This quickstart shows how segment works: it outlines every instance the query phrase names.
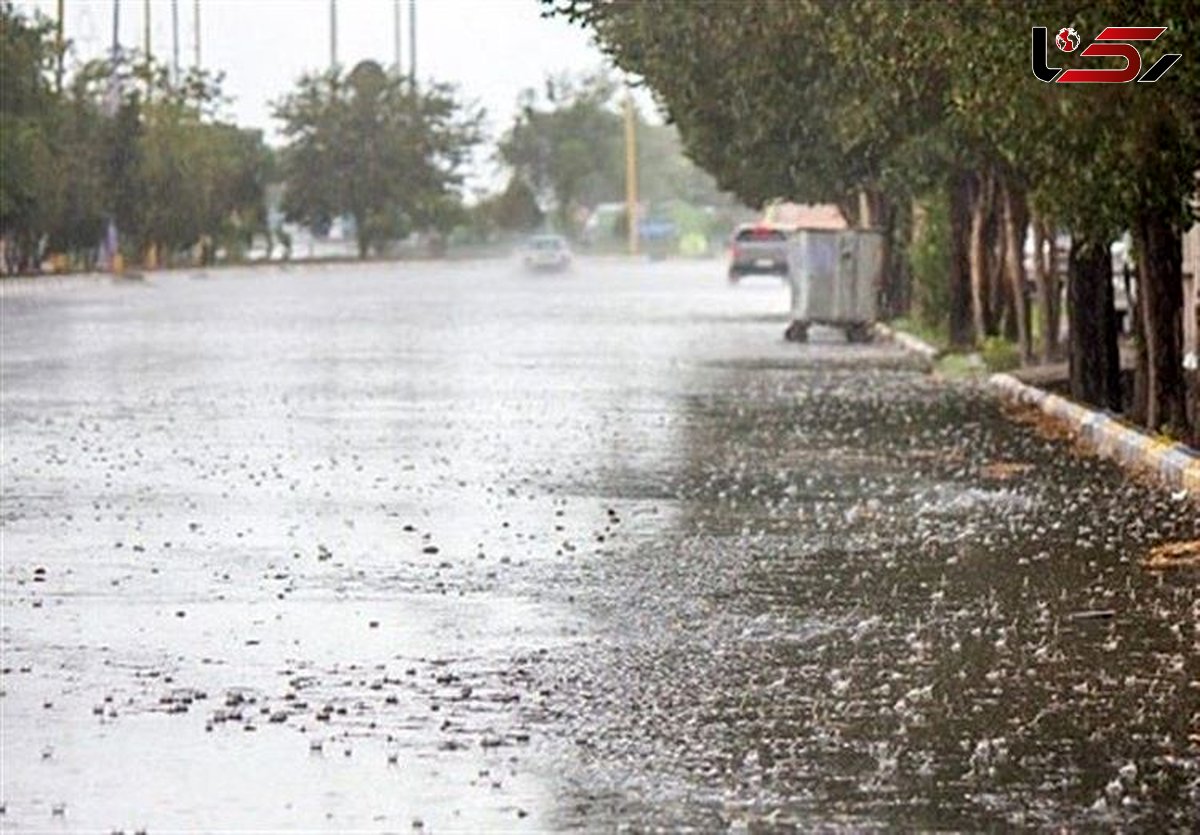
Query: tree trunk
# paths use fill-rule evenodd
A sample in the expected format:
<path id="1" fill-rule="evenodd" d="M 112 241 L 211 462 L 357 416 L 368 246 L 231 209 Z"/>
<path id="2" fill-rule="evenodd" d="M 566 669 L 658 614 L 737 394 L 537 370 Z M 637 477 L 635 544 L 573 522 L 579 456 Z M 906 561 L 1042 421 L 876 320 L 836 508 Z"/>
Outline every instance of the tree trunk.
<path id="1" fill-rule="evenodd" d="M 1133 281 L 1128 265 L 1123 276 L 1130 305 L 1130 326 L 1135 348 L 1135 362 L 1132 401 L 1128 416 L 1134 422 L 1145 425 L 1147 421 L 1149 370 L 1144 315 L 1144 302 L 1140 288 L 1146 282 L 1142 276 L 1145 259 L 1141 254 L 1146 250 L 1143 232 L 1135 222 L 1132 232 L 1137 254 L 1136 269 L 1137 280 Z"/>
<path id="2" fill-rule="evenodd" d="M 1036 290 L 1042 321 L 1042 335 L 1041 356 L 1042 362 L 1049 363 L 1055 361 L 1059 355 L 1059 333 L 1060 323 L 1058 307 L 1058 283 L 1053 268 L 1053 251 L 1048 258 L 1046 251 L 1048 239 L 1045 223 L 1041 218 L 1035 218 L 1034 223 L 1035 241 L 1033 265 Z"/>
<path id="3" fill-rule="evenodd" d="M 970 210 L 971 178 L 969 173 L 961 173 L 953 179 L 950 188 L 950 262 L 948 274 L 950 282 L 949 303 L 949 336 L 951 344 L 956 347 L 969 347 L 975 342 L 972 330 L 970 264 L 969 247 L 971 219 Z"/>
<path id="4" fill-rule="evenodd" d="M 900 279 L 900 272 L 894 238 L 895 230 L 894 216 L 895 212 L 890 200 L 880 190 L 873 189 L 862 192 L 859 227 L 880 232 L 882 236 L 881 245 L 881 284 L 879 288 L 879 313 L 881 318 L 890 319 L 900 315 L 902 311 Z"/>
<path id="5" fill-rule="evenodd" d="M 1000 293 L 999 304 L 1003 314 L 1000 318 L 999 331 L 1005 339 L 1019 345 L 1020 339 L 1018 316 L 1016 304 L 1008 277 L 1008 252 L 1000 251 L 998 259 L 995 281 Z"/>
<path id="6" fill-rule="evenodd" d="M 987 243 L 987 223 L 991 197 L 991 177 L 984 171 L 978 175 L 971 199 L 969 243 L 969 262 L 972 322 L 974 333 L 974 341 L 982 339 L 989 331 L 990 312 L 989 307 L 990 298 L 988 285 L 989 263 Z"/>
<path id="7" fill-rule="evenodd" d="M 1011 302 L 1005 277 L 1005 242 L 1003 228 L 1003 209 L 1000 179 L 994 175 L 992 179 L 991 193 L 986 224 L 985 250 L 987 258 L 988 315 L 986 321 L 987 335 L 1001 334 L 1015 341 L 1015 330 L 1009 335 L 1009 329 L 1015 327 L 1011 319 Z"/>
<path id="8" fill-rule="evenodd" d="M 1004 217 L 1003 194 L 997 194 L 996 231 L 993 259 L 993 268 L 990 275 L 992 322 L 992 332 L 997 333 L 1010 342 L 1019 343 L 1019 338 L 1016 305 L 1009 280 L 1009 263 L 1010 257 L 1004 227 Z"/>
<path id="9" fill-rule="evenodd" d="M 1106 242 L 1083 238 L 1073 243 L 1069 261 L 1068 288 L 1068 312 L 1069 324 L 1068 345 L 1070 393 L 1074 399 L 1087 404 L 1114 411 L 1121 410 L 1121 395 L 1117 327 L 1111 276 L 1111 259 Z"/>
<path id="10" fill-rule="evenodd" d="M 1024 194 L 1014 185 L 1007 183 L 1003 189 L 1003 234 L 1006 254 L 1005 263 L 1013 308 L 1019 350 L 1023 362 L 1030 362 L 1033 354 L 1030 334 L 1027 299 L 1025 290 L 1026 280 L 1023 258 L 1023 246 L 1025 237 L 1027 213 Z"/>
<path id="11" fill-rule="evenodd" d="M 863 225 L 861 221 L 862 200 L 861 192 L 856 192 L 837 201 L 837 204 L 846 221 L 849 228 L 859 228 Z"/>
<path id="12" fill-rule="evenodd" d="M 888 237 L 892 244 L 891 254 L 893 269 L 892 284 L 894 291 L 892 314 L 897 317 L 909 315 L 912 307 L 912 278 L 909 266 L 908 243 L 913 240 L 912 229 L 913 220 L 911 211 L 912 205 L 906 201 L 902 203 L 898 201 L 891 204 L 892 210 L 889 218 Z"/>
<path id="13" fill-rule="evenodd" d="M 1145 378 L 1146 410 L 1145 425 L 1153 431 L 1165 430 L 1179 439 L 1189 438 L 1184 375 L 1182 365 L 1182 251 L 1180 234 L 1168 218 L 1152 213 L 1138 217 L 1139 245 L 1139 282 L 1138 291 L 1146 357 Z"/>
<path id="14" fill-rule="evenodd" d="M 359 260 L 365 260 L 368 258 L 370 245 L 370 237 L 367 225 L 366 212 L 352 212 L 355 223 L 355 231 L 358 256 Z"/>

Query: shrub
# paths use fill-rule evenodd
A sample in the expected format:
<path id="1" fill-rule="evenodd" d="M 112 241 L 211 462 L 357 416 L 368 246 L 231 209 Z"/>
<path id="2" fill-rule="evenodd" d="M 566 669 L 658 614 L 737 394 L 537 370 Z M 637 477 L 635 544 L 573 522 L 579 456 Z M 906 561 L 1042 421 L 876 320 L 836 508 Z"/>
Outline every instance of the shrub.
<path id="1" fill-rule="evenodd" d="M 948 322 L 949 306 L 949 273 L 950 231 L 948 198 L 944 192 L 936 192 L 919 202 L 914 211 L 913 238 L 910 250 L 913 290 L 913 313 L 919 323 L 931 329 L 944 330 Z"/>
<path id="2" fill-rule="evenodd" d="M 1017 368 L 1022 364 L 1018 347 L 1013 343 L 1000 337 L 988 337 L 983 342 L 980 353 L 985 364 L 990 371 L 995 372 L 1008 371 Z"/>

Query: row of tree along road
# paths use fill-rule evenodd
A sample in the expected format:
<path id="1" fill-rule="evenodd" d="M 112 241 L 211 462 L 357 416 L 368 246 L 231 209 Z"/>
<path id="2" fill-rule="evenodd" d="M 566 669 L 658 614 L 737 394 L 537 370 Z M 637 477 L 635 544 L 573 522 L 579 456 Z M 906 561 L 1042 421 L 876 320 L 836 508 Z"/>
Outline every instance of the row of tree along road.
<path id="1" fill-rule="evenodd" d="M 967 3 L 811 0 L 754 3 L 604 2 L 597 0 L 542 0 L 553 11 L 589 28 L 618 66 L 644 80 L 680 131 L 689 155 L 749 205 L 780 196 L 803 202 L 837 202 L 853 222 L 887 230 L 890 246 L 885 305 L 894 316 L 911 311 L 942 330 L 953 346 L 968 347 L 1008 333 L 1025 361 L 1059 355 L 1059 286 L 1047 262 L 1048 242 L 1069 234 L 1067 309 L 1071 391 L 1083 401 L 1128 413 L 1150 427 L 1196 443 L 1196 380 L 1184 380 L 1181 236 L 1194 222 L 1192 198 L 1200 163 L 1200 18 L 1191 4 L 1172 0 L 1014 3 L 991 0 Z M 1045 84 L 1030 69 L 1033 26 L 1049 28 L 1050 66 L 1118 69 L 1122 58 L 1082 58 L 1054 46 L 1055 32 L 1070 26 L 1087 42 L 1107 26 L 1166 26 L 1157 41 L 1137 43 L 1146 69 L 1165 53 L 1184 56 L 1157 83 Z M 1110 246 L 1124 232 L 1132 236 L 1137 288 L 1133 328 L 1137 359 L 1131 403 L 1122 404 Z"/>
<path id="2" fill-rule="evenodd" d="M 1200 142 L 1200 20 L 1177 0 L 1099 0 L 1083 12 L 1064 0 L 1019 4 L 808 0 L 750 3 L 542 1 L 591 30 L 619 67 L 645 80 L 674 126 L 638 125 L 643 200 L 663 204 L 710 238 L 736 215 L 722 190 L 755 207 L 775 198 L 837 203 L 851 222 L 887 231 L 886 312 L 914 315 L 963 348 L 1010 336 L 1024 360 L 1069 357 L 1072 394 L 1086 402 L 1122 410 L 1153 429 L 1197 441 L 1197 383 L 1183 368 L 1184 281 L 1180 237 L 1192 223 Z M 146 267 L 237 255 L 256 237 L 278 233 L 265 195 L 281 191 L 283 217 L 318 230 L 349 217 L 360 256 L 383 251 L 416 231 L 480 241 L 548 225 L 577 237 L 592 207 L 624 197 L 624 147 L 617 86 L 603 75 L 550 79 L 541 93 L 529 92 L 490 156 L 509 176 L 498 193 L 464 200 L 464 173 L 485 154 L 483 114 L 449 86 L 407 78 L 369 62 L 305 76 L 274 105 L 286 144 L 273 150 L 260 133 L 222 120 L 221 77 L 195 69 L 178 79 L 146 56 L 126 52 L 80 66 L 64 78 L 52 24 L 0 0 L 0 237 L 4 273 L 36 270 L 52 255 L 63 267 L 90 268 L 105 250 Z M 1185 56 L 1154 84 L 1044 84 L 1030 68 L 1033 26 L 1097 34 L 1108 25 L 1166 26 L 1158 40 L 1138 44 L 1145 67 L 1165 53 Z M 1133 334 L 1137 360 L 1131 397 L 1123 402 L 1109 243 L 1130 234 L 1136 266 Z M 1061 288 L 1050 255 L 1053 241 L 1069 238 L 1066 346 L 1059 345 Z M 1050 47 L 1050 62 L 1066 67 L 1098 62 Z"/>
<path id="3" fill-rule="evenodd" d="M 231 241 L 264 224 L 263 177 L 270 160 L 259 132 L 240 129 L 212 118 L 221 102 L 218 78 L 195 70 L 173 81 L 162 66 L 127 55 L 85 64 L 63 82 L 50 23 L 44 19 L 28 20 L 6 2 L 0 5 L 0 231 L 3 237 L 5 272 L 36 270 L 46 254 L 88 269 L 94 266 L 106 240 L 110 245 L 117 229 L 125 245 L 153 261 L 184 246 L 195 246 L 208 257 L 220 241 Z"/>
<path id="4" fill-rule="evenodd" d="M 602 73 L 548 79 L 544 90 L 523 93 L 518 114 L 496 142 L 487 142 L 483 112 L 451 85 L 416 80 L 384 69 L 374 61 L 307 74 L 272 106 L 285 144 L 277 149 L 267 144 L 261 131 L 240 127 L 221 118 L 226 105 L 220 75 L 194 69 L 177 79 L 160 63 L 136 51 L 122 52 L 60 72 L 71 45 L 58 46 L 52 21 L 20 13 L 9 0 L 0 0 L 0 156 L 0 229 L 5 273 L 38 271 L 52 255 L 60 268 L 87 269 L 118 251 L 127 263 L 148 266 L 239 258 L 257 240 L 278 245 L 283 221 L 324 234 L 332 227 L 351 229 L 360 255 L 381 254 L 415 234 L 477 242 L 551 226 L 575 236 L 592 206 L 624 198 L 623 124 L 617 105 L 618 86 Z M 708 176 L 683 156 L 675 129 L 638 120 L 645 199 L 663 205 L 735 207 Z M 467 195 L 463 180 L 483 163 L 508 172 L 498 192 Z"/>

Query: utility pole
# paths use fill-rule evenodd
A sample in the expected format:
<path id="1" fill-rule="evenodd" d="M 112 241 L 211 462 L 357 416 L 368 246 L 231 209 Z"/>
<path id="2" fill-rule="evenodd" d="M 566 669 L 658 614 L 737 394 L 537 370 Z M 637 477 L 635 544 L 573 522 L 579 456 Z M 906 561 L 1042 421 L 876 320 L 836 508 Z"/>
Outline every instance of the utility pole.
<path id="1" fill-rule="evenodd" d="M 172 12 L 172 30 L 173 34 L 172 49 L 172 79 L 174 85 L 178 85 L 180 72 L 179 47 L 179 0 L 172 0 L 171 10 Z"/>
<path id="2" fill-rule="evenodd" d="M 416 82 L 416 0 L 409 0 L 409 72 L 410 82 L 415 88 Z"/>
<path id="3" fill-rule="evenodd" d="M 194 60 L 194 68 L 198 70 L 202 67 L 201 36 L 201 27 L 200 0 L 193 0 Z"/>
<path id="4" fill-rule="evenodd" d="M 401 74 L 401 9 L 400 0 L 393 0 L 394 56 L 394 70 L 398 78 Z"/>
<path id="5" fill-rule="evenodd" d="M 144 14 L 143 27 L 143 43 L 146 91 L 146 102 L 151 101 L 153 90 L 153 70 L 151 8 L 151 0 L 144 0 L 143 7 Z"/>
<path id="6" fill-rule="evenodd" d="M 337 51 L 337 19 L 336 0 L 330 0 L 330 66 L 331 70 L 336 70 L 338 62 Z"/>
<path id="7" fill-rule="evenodd" d="M 115 118 L 120 106 L 119 98 L 120 94 L 118 78 L 121 54 L 119 31 L 120 11 L 120 0 L 112 0 L 112 37 L 110 55 L 110 75 L 108 83 L 106 107 L 108 111 L 107 115 Z"/>
<path id="8" fill-rule="evenodd" d="M 63 84 L 64 62 L 64 0 L 57 0 L 57 17 L 55 43 L 56 59 L 56 92 L 61 93 Z"/>
<path id="9" fill-rule="evenodd" d="M 638 255 L 638 196 L 635 115 L 631 94 L 627 90 L 624 105 L 625 127 L 626 177 L 626 207 L 628 222 L 628 247 L 630 255 Z"/>

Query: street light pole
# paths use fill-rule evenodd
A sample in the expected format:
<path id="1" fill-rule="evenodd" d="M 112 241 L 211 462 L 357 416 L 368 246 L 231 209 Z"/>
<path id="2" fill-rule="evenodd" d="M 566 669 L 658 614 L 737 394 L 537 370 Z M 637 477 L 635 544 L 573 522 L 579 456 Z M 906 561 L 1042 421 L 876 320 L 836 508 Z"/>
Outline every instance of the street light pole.
<path id="1" fill-rule="evenodd" d="M 196 70 L 200 69 L 202 64 L 201 39 L 201 27 L 200 0 L 193 0 L 193 20 L 194 42 L 194 66 Z"/>

